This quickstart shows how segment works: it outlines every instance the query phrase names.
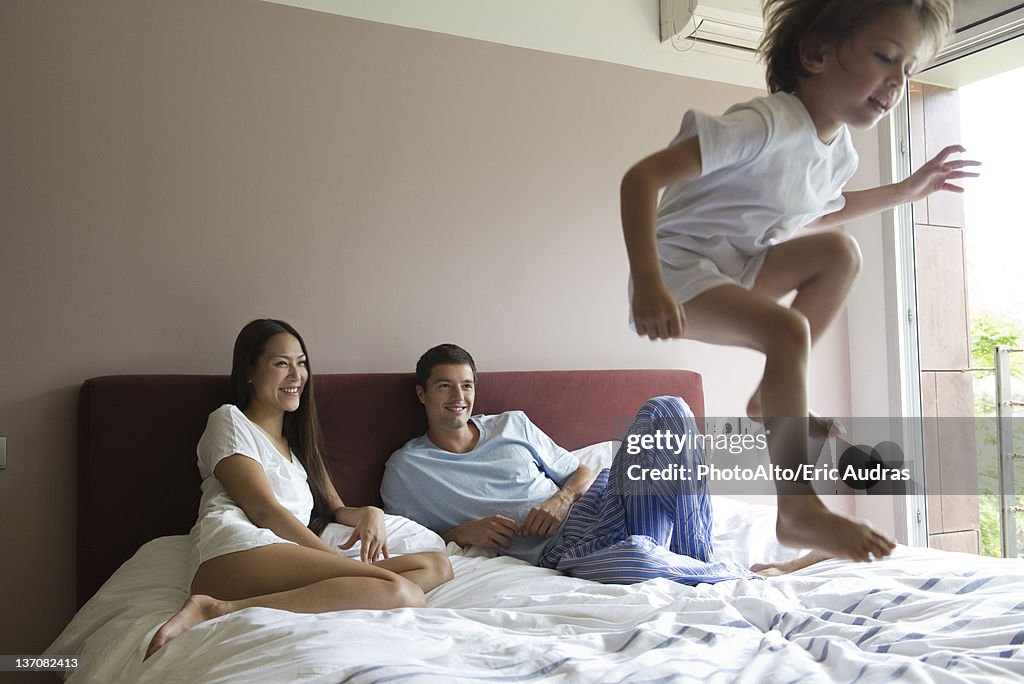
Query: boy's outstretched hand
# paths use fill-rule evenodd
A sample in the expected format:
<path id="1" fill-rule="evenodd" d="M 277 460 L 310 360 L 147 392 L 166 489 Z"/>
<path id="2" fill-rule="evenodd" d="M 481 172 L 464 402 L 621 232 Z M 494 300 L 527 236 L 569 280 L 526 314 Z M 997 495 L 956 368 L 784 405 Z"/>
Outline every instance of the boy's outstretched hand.
<path id="1" fill-rule="evenodd" d="M 968 167 L 980 166 L 982 162 L 971 160 L 947 160 L 949 156 L 955 153 L 962 153 L 966 151 L 961 145 L 950 145 L 941 150 L 936 156 L 922 166 L 914 173 L 899 184 L 910 202 L 915 202 L 941 190 L 963 193 L 965 189 L 950 182 L 965 178 L 979 177 L 979 173 L 962 170 Z"/>

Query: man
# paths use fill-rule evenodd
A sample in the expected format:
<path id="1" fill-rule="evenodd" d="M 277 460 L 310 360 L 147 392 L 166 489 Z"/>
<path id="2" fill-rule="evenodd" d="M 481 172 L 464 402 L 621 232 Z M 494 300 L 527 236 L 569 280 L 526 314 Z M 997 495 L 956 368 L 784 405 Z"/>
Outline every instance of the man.
<path id="1" fill-rule="evenodd" d="M 470 354 L 456 345 L 446 344 L 429 349 L 416 364 L 416 393 L 427 414 L 428 431 L 394 453 L 386 465 L 381 491 L 387 511 L 412 518 L 441 534 L 446 542 L 490 548 L 539 566 L 558 569 L 570 575 L 601 582 L 629 584 L 658 577 L 691 584 L 752 576 L 751 572 L 735 564 L 712 560 L 710 501 L 702 480 L 681 477 L 673 480 L 637 480 L 638 470 L 676 468 L 676 472 L 693 472 L 704 456 L 700 449 L 685 449 L 678 455 L 667 451 L 620 448 L 611 468 L 597 474 L 551 440 L 521 412 L 471 417 L 476 387 L 476 366 Z M 667 430 L 677 435 L 698 434 L 695 419 L 683 400 L 676 397 L 660 397 L 644 403 L 628 434 L 643 435 Z M 781 574 L 821 559 L 805 557 L 789 563 L 754 566 L 763 574 Z"/>

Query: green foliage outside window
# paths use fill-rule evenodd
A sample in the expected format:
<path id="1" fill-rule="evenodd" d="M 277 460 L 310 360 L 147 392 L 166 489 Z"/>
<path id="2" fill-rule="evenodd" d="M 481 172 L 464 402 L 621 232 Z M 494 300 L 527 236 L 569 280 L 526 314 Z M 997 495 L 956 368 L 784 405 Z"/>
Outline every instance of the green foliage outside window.
<path id="1" fill-rule="evenodd" d="M 983 555 L 1001 557 L 1001 545 L 998 485 L 998 450 L 994 420 L 978 420 L 976 433 L 978 462 L 980 530 Z M 998 345 L 1020 348 L 1024 333 L 1020 322 L 983 312 L 972 320 L 971 333 L 971 355 L 973 368 L 991 368 L 995 366 L 994 348 Z M 977 417 L 996 416 L 994 372 L 976 374 L 975 389 L 975 413 Z M 1014 384 L 1024 381 L 1024 354 L 1011 354 L 1011 378 Z M 1024 475 L 1018 466 L 1017 483 L 1024 483 Z M 1024 540 L 1018 539 L 1019 548 L 1024 548 Z"/>

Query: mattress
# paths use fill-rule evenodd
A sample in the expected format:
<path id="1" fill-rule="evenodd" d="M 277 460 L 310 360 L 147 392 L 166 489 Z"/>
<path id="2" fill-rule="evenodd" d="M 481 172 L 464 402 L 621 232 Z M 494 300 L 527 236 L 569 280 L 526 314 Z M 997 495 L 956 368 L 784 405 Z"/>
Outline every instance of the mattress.
<path id="1" fill-rule="evenodd" d="M 140 683 L 303 682 L 364 684 L 390 682 L 810 682 L 979 682 L 1024 681 L 1024 561 L 995 559 L 899 546 L 890 558 L 866 564 L 829 560 L 784 577 L 730 581 L 692 587 L 661 580 L 626 586 L 596 584 L 506 558 L 447 547 L 456 578 L 429 593 L 426 609 L 355 610 L 309 615 L 262 608 L 247 609 L 203 623 L 175 639 L 144 663 L 144 651 L 155 630 L 178 609 L 186 597 L 188 538 L 162 536 L 139 549 L 82 609 L 48 650 L 47 655 L 78 655 L 82 664 L 66 679 L 73 684 L 129 682 Z M 743 563 L 790 558 L 798 552 L 778 546 L 774 538 L 774 509 L 715 496 L 715 555 Z M 409 521 L 388 516 L 389 539 L 394 553 L 444 548 L 438 537 Z M 347 529 L 333 524 L 325 535 L 347 535 Z"/>

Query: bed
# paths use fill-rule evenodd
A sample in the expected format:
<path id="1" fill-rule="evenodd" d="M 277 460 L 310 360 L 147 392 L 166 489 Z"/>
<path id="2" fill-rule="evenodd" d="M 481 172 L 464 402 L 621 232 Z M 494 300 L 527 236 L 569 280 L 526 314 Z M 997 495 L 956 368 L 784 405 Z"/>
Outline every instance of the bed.
<path id="1" fill-rule="evenodd" d="M 1024 563 L 900 546 L 890 559 L 866 565 L 830 560 L 782 578 L 741 580 L 689 587 L 658 580 L 631 586 L 598 585 L 510 559 L 445 545 L 433 532 L 393 515 L 387 518 L 391 551 L 446 550 L 454 567 L 455 579 L 429 593 L 427 608 L 302 615 L 267 609 L 248 609 L 198 625 L 143 663 L 142 655 L 154 631 L 179 608 L 186 596 L 187 535 L 200 501 L 194 449 L 209 412 L 228 399 L 228 380 L 222 376 L 108 376 L 84 382 L 79 403 L 78 611 L 45 655 L 78 655 L 81 665 L 66 675 L 69 682 L 275 682 L 663 682 L 688 681 L 983 682 L 1024 681 Z M 703 418 L 701 377 L 688 371 L 508 371 L 479 374 L 476 411 L 488 413 L 520 408 L 557 441 L 593 466 L 608 463 L 635 410 L 650 396 L 678 394 Z M 339 492 L 349 505 L 379 504 L 379 482 L 387 455 L 426 428 L 422 408 L 414 398 L 412 374 L 317 374 L 316 391 L 329 454 L 328 466 Z M 773 540 L 774 508 L 714 496 L 716 554 L 744 563 L 789 558 L 796 554 Z M 348 536 L 343 526 L 331 525 L 325 535 Z"/>

